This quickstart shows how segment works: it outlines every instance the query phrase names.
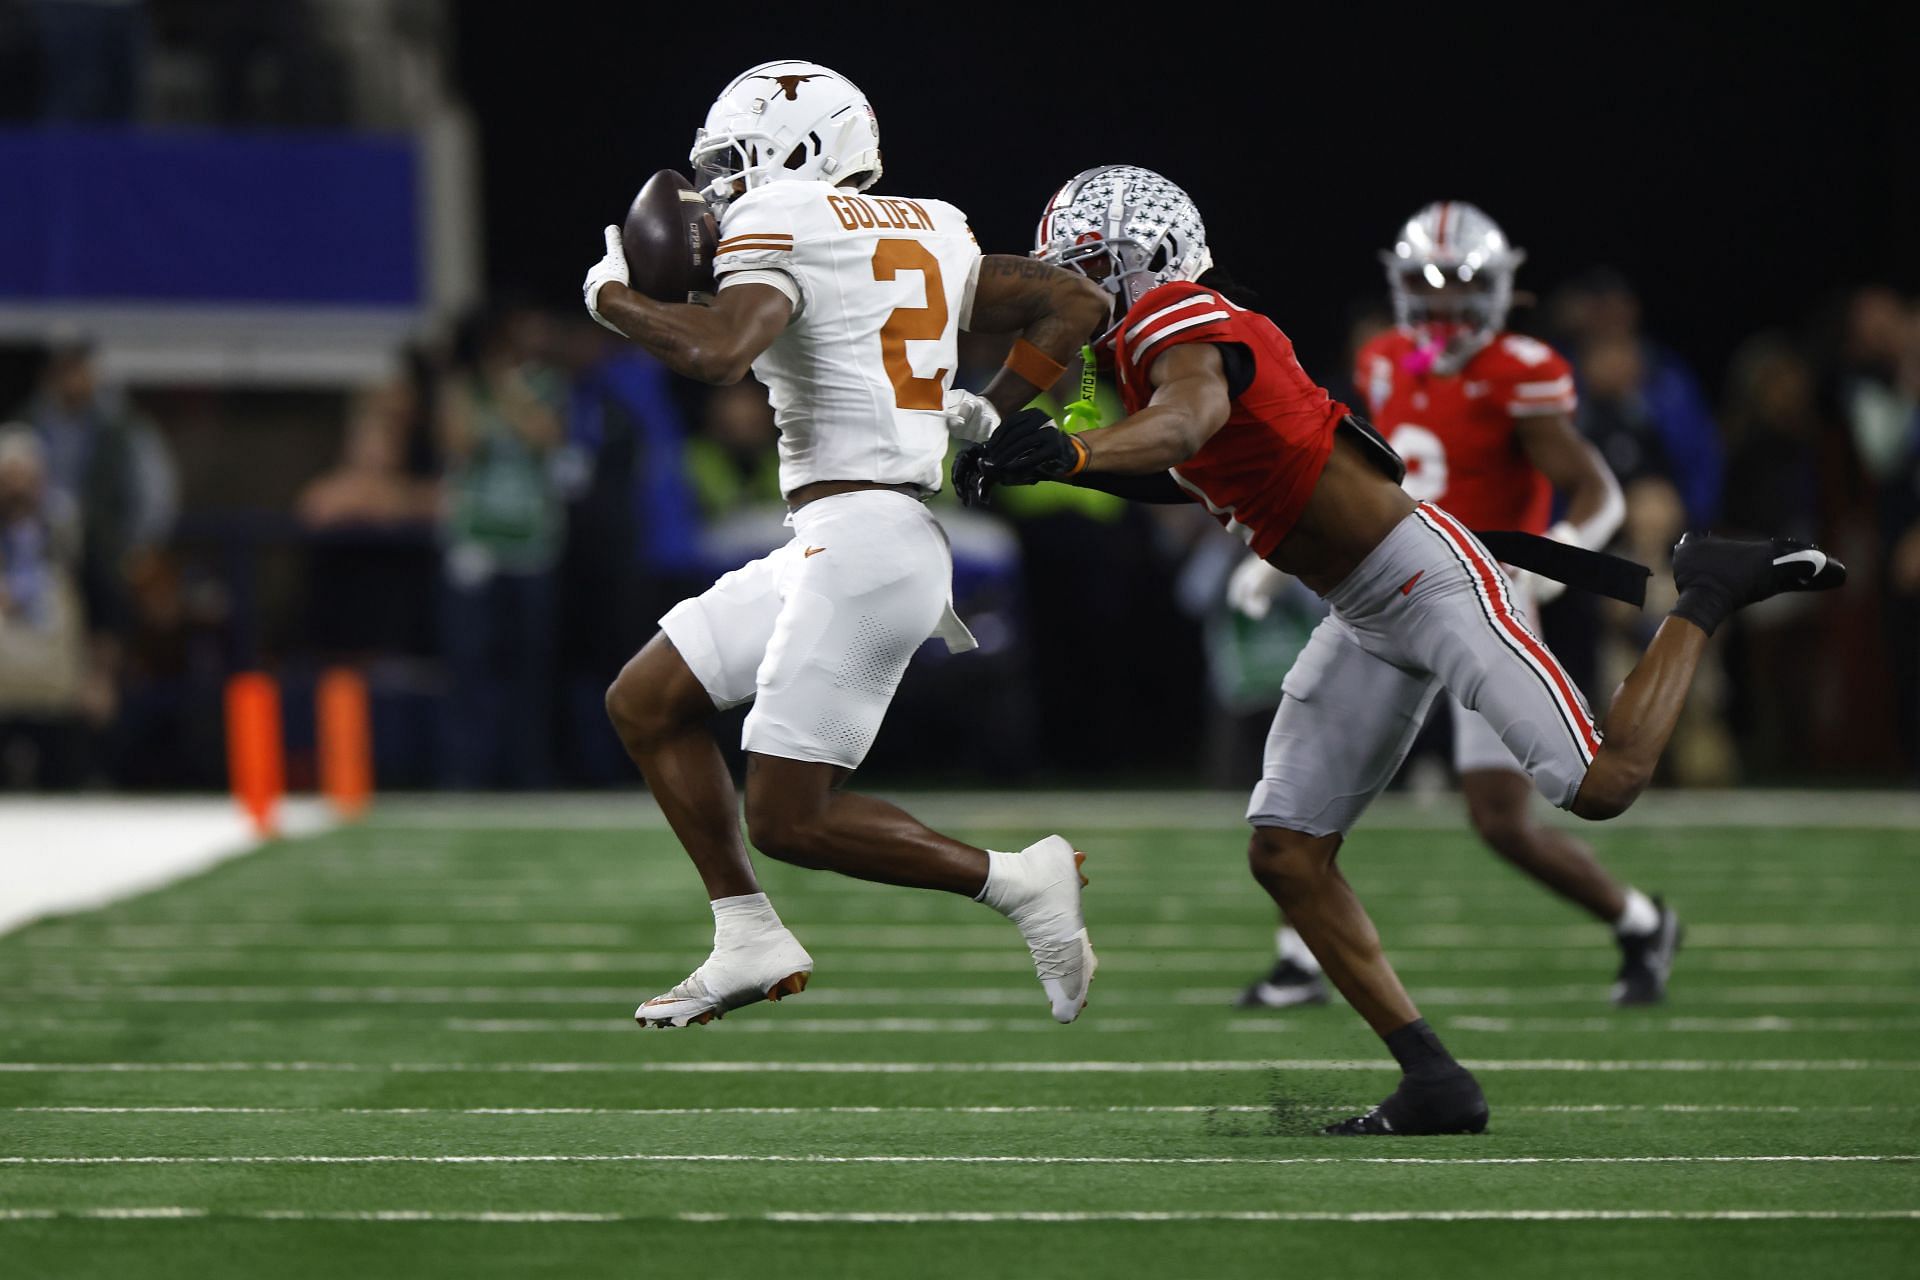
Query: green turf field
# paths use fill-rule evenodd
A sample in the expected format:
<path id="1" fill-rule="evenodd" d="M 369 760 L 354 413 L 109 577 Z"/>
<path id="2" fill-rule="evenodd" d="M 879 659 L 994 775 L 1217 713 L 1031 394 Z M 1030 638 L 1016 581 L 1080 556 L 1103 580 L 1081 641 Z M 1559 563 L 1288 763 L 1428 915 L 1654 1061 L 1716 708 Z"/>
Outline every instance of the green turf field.
<path id="1" fill-rule="evenodd" d="M 805 995 L 684 1032 L 637 1031 L 629 1012 L 703 957 L 711 926 L 697 883 L 667 834 L 618 828 L 607 804 L 389 810 L 368 825 L 281 844 L 165 891 L 0 938 L 0 1274 L 8 1276 L 742 1275 L 931 1276 L 1893 1276 L 1920 1266 L 1920 832 L 1651 824 L 1588 829 L 1614 868 L 1675 900 L 1692 931 L 1667 1008 L 1617 1015 L 1604 1002 L 1614 954 L 1602 932 L 1496 863 L 1453 826 L 1365 829 L 1343 855 L 1414 995 L 1453 1049 L 1481 1072 L 1494 1112 L 1484 1137 L 1345 1141 L 1308 1135 L 1313 1124 L 1374 1103 L 1394 1082 L 1377 1044 L 1344 1006 L 1263 1016 L 1225 1007 L 1268 953 L 1272 916 L 1244 871 L 1235 802 L 1171 801 L 1135 826 L 1130 805 L 1079 802 L 1057 825 L 1090 852 L 1088 912 L 1102 964 L 1089 1012 L 1071 1028 L 1053 1025 L 1015 930 L 976 904 L 769 866 L 767 886 L 819 966 Z M 971 836 L 1013 848 L 1039 831 L 982 802 Z"/>

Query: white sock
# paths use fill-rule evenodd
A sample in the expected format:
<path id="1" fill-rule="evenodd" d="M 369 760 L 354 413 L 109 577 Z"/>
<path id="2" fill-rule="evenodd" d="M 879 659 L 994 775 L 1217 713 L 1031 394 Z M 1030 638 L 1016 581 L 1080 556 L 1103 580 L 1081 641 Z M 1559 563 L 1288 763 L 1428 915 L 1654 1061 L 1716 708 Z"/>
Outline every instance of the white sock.
<path id="1" fill-rule="evenodd" d="M 1322 971 L 1320 963 L 1297 932 L 1290 927 L 1283 926 L 1276 932 L 1276 948 L 1279 958 L 1291 962 L 1305 971 L 1316 974 Z"/>
<path id="2" fill-rule="evenodd" d="M 1659 925 L 1659 910 L 1652 900 L 1636 888 L 1629 887 L 1625 893 L 1625 907 L 1613 924 L 1614 930 L 1618 936 L 1635 937 L 1644 936 L 1655 931 Z"/>
<path id="3" fill-rule="evenodd" d="M 723 941 L 785 928 L 765 892 L 711 900 L 710 904 L 715 918 L 715 933 L 716 945 Z"/>
<path id="4" fill-rule="evenodd" d="M 989 859 L 988 875 L 982 889 L 974 899 L 1004 914 L 1009 913 L 1006 904 L 1010 896 L 1015 879 L 1014 864 L 1008 861 L 1017 857 L 1018 853 L 988 850 L 987 854 Z"/>
<path id="5" fill-rule="evenodd" d="M 1045 863 L 1031 855 L 1031 847 L 1017 852 L 988 850 L 989 866 L 986 881 L 976 900 L 1006 916 L 1023 930 L 1052 920 L 1061 905 L 1053 895 L 1037 892 L 1046 882 L 1051 870 Z"/>

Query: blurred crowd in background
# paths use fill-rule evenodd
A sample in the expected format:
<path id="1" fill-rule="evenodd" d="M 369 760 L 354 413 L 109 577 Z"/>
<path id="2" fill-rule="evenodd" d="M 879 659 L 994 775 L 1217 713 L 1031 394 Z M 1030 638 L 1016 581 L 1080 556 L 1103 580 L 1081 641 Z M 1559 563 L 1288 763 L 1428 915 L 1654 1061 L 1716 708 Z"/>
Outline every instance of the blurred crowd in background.
<path id="1" fill-rule="evenodd" d="M 471 317 L 446 343 L 410 352 L 403 375 L 349 394 L 170 391 L 129 395 L 100 381 L 82 341 L 1 361 L 21 385 L 0 435 L 0 774 L 10 786 L 217 785 L 222 771 L 218 689 L 232 670 L 264 665 L 297 691 L 328 663 L 358 664 L 373 684 L 380 772 L 388 785 L 537 787 L 620 784 L 631 777 L 600 712 L 601 691 L 670 603 L 783 540 L 772 414 L 758 385 L 691 386 L 582 318 L 509 305 Z M 1800 331 L 1755 333 L 1726 370 L 1694 370 L 1616 273 L 1599 269 L 1556 288 L 1525 320 L 1576 362 L 1580 425 L 1623 482 L 1629 510 L 1616 550 L 1659 568 L 1682 529 L 1707 526 L 1814 537 L 1851 561 L 1856 585 L 1836 600 L 1784 597 L 1725 630 L 1670 762 L 1675 784 L 1911 773 L 1920 723 L 1920 304 L 1883 287 L 1853 291 Z M 960 603 L 985 646 L 951 664 L 931 645 L 913 671 L 872 763 L 878 772 L 969 777 L 1245 782 L 1284 671 L 1318 616 L 1304 590 L 1258 624 L 1225 609 L 1224 582 L 1243 550 L 1196 509 L 1130 507 L 1101 493 L 1043 486 L 1003 493 L 985 515 L 936 499 L 955 536 Z M 1548 638 L 1599 704 L 1663 615 L 1660 582 L 1643 614 L 1571 594 L 1547 609 Z M 972 343 L 961 379 L 982 385 L 1000 353 Z M 1371 301 L 1354 307 L 1353 346 L 1389 321 Z M 1315 373 L 1349 399 L 1344 367 Z"/>
<path id="2" fill-rule="evenodd" d="M 500 299 L 394 354 L 394 373 L 353 389 L 114 380 L 83 328 L 0 342 L 0 788 L 217 787 L 225 782 L 220 690 L 232 672 L 265 668 L 281 679 L 295 786 L 312 771 L 311 685 L 328 665 L 353 664 L 372 689 L 378 774 L 385 787 L 625 786 L 635 781 L 600 707 L 605 687 L 671 603 L 784 540 L 771 410 L 755 383 L 711 390 L 682 382 L 581 315 Z M 1753 333 L 1723 368 L 1643 309 L 1632 280 L 1601 267 L 1563 279 L 1521 279 L 1541 297 L 1514 320 L 1573 359 L 1580 388 L 1579 426 L 1622 480 L 1629 511 L 1615 550 L 1660 569 L 1682 529 L 1708 527 L 1814 537 L 1851 563 L 1852 583 L 1838 599 L 1783 596 L 1722 630 L 1666 767 L 1674 785 L 1913 779 L 1920 756 L 1920 300 L 1884 286 L 1848 289 L 1793 327 Z M 910 670 L 868 772 L 919 780 L 1246 785 L 1283 675 L 1320 614 L 1304 590 L 1256 623 L 1227 610 L 1223 586 L 1244 550 L 1198 509 L 1135 508 L 1093 491 L 1044 486 L 1003 492 L 985 514 L 934 499 L 954 538 L 957 600 L 983 649 L 954 660 L 930 645 Z M 440 1 L 0 0 L 0 121 L 395 128 L 438 83 L 453 10 Z M 1643 614 L 1571 593 L 1546 609 L 1547 637 L 1599 706 L 1662 617 L 1671 586 L 1659 577 Z M 1349 403 L 1351 352 L 1388 320 L 1383 291 L 1339 310 L 1337 299 L 1290 298 L 1272 314 L 1290 333 L 1313 328 L 1309 371 Z M 979 388 L 1003 356 L 992 342 L 967 341 L 959 383 Z M 1440 785 L 1444 751 L 1417 757 L 1408 784 Z M 1344 313 L 1350 329 L 1344 358 L 1327 321 Z M 1406 210 L 1367 212 L 1384 229 Z"/>

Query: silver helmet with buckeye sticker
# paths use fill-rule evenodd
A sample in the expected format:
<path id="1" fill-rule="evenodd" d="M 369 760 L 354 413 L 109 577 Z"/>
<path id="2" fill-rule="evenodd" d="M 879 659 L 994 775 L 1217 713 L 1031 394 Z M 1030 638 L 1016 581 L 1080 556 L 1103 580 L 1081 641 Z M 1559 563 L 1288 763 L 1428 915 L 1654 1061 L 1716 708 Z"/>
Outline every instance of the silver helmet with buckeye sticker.
<path id="1" fill-rule="evenodd" d="M 1116 322 L 1143 295 L 1162 282 L 1195 280 L 1212 267 L 1204 224 L 1195 203 L 1181 188 L 1157 172 L 1131 165 L 1108 165 L 1088 169 L 1074 176 L 1049 201 L 1036 230 L 1033 257 L 1081 272 L 1116 296 Z"/>
<path id="2" fill-rule="evenodd" d="M 1527 255 L 1512 245 L 1499 225 L 1477 206 L 1461 201 L 1437 201 L 1422 208 L 1402 225 L 1392 246 L 1378 255 L 1386 268 L 1397 324 L 1435 342 L 1484 345 L 1504 328 L 1512 300 L 1514 274 Z"/>

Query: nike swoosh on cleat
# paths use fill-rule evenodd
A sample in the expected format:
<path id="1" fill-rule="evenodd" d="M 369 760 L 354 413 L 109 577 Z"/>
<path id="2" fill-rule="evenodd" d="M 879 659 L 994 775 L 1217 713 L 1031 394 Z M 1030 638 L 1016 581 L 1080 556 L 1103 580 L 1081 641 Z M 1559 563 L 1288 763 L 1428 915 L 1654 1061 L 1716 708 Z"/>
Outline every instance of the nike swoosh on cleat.
<path id="1" fill-rule="evenodd" d="M 1816 549 L 1806 549 L 1775 557 L 1773 563 L 1776 567 L 1789 564 L 1804 563 L 1812 566 L 1809 577 L 1816 577 L 1827 566 L 1828 558 L 1824 552 Z"/>

